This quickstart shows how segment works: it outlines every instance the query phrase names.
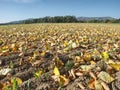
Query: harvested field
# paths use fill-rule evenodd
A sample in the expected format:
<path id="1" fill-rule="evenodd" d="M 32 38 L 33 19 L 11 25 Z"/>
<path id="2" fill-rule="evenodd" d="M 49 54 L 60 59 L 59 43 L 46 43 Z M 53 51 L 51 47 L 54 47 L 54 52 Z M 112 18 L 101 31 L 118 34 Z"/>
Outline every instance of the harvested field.
<path id="1" fill-rule="evenodd" d="M 90 24 L 68 23 L 64 24 L 62 23 L 58 24 L 54 24 L 48 23 L 50 24 L 36 24 L 14 25 L 8 25 L 0 26 L 0 90 L 120 90 L 120 24 Z"/>

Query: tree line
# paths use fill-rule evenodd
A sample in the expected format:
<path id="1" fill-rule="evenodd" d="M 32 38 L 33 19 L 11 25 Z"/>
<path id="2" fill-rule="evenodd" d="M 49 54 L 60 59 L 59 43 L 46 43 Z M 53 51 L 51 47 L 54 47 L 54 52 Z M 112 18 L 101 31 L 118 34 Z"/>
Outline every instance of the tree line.
<path id="1" fill-rule="evenodd" d="M 116 19 L 110 20 L 109 19 L 103 20 L 95 20 L 97 19 L 89 20 L 79 20 L 74 16 L 56 16 L 54 17 L 46 17 L 34 19 L 25 20 L 24 19 L 22 23 L 26 24 L 35 23 L 120 23 L 120 19 Z"/>
<path id="2" fill-rule="evenodd" d="M 85 20 L 80 20 L 74 16 L 59 16 L 51 17 L 47 16 L 47 17 L 32 19 L 30 19 L 18 21 L 17 22 L 15 21 L 9 23 L 5 23 L 1 24 L 0 25 L 15 24 L 24 24 L 39 23 L 120 23 L 120 19 L 111 19 L 113 20 L 107 19 L 98 20 L 100 19 L 95 19 L 87 20 L 89 19 Z"/>
<path id="3" fill-rule="evenodd" d="M 57 16 L 53 17 L 47 17 L 35 19 L 28 20 L 24 20 L 23 23 L 27 24 L 32 23 L 73 23 L 78 22 L 78 21 L 75 16 Z"/>

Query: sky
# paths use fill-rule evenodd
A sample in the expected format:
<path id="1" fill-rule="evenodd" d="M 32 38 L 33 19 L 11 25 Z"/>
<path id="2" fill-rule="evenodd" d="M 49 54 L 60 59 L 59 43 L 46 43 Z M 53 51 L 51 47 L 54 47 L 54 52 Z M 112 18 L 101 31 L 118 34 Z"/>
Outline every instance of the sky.
<path id="1" fill-rule="evenodd" d="M 71 15 L 79 17 L 79 16 L 92 17 L 101 17 L 108 16 L 116 18 L 120 18 L 120 0 L 0 0 L 0 23 L 10 22 L 11 21 L 22 20 L 32 18 L 36 18 L 48 16 L 60 16 Z"/>

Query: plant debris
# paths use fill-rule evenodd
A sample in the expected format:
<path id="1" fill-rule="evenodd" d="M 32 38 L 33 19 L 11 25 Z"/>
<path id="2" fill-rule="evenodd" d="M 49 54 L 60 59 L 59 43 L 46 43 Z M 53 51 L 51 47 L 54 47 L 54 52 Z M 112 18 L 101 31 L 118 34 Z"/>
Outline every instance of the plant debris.
<path id="1" fill-rule="evenodd" d="M 71 24 L 65 23 L 67 24 L 40 24 L 18 25 L 12 25 L 0 26 L 0 90 L 119 90 L 120 88 L 120 59 L 120 25 L 114 24 Z"/>

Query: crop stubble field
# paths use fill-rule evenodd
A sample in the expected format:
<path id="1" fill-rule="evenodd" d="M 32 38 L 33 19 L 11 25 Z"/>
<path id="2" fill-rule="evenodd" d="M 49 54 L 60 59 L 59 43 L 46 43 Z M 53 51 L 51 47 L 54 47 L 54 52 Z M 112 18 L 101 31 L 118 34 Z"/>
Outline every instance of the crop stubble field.
<path id="1" fill-rule="evenodd" d="M 64 23 L 56 24 L 49 24 L 37 24 L 15 25 L 8 25 L 0 26 L 0 90 L 59 90 L 115 90 L 120 90 L 120 24 L 88 24 L 70 23 L 62 24 Z"/>

